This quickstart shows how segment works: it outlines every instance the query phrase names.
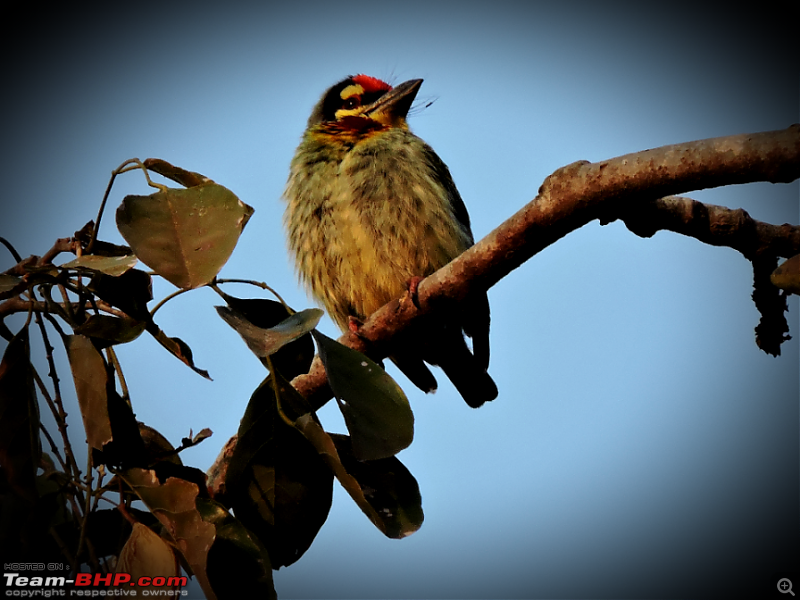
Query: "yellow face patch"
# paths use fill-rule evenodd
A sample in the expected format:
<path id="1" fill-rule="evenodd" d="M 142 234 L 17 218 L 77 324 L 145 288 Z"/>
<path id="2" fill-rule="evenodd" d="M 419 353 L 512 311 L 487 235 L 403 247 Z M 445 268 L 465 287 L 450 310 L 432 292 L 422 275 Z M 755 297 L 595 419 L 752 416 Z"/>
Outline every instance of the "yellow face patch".
<path id="1" fill-rule="evenodd" d="M 344 88 L 340 93 L 340 96 L 344 101 L 352 96 L 360 96 L 364 93 L 364 89 L 361 85 L 357 84 L 353 84 Z"/>
<path id="2" fill-rule="evenodd" d="M 357 116 L 361 111 L 361 97 L 364 93 L 364 88 L 358 84 L 353 84 L 346 87 L 339 93 L 342 100 L 343 107 L 337 110 L 335 114 L 336 119 L 338 120 L 348 116 Z"/>

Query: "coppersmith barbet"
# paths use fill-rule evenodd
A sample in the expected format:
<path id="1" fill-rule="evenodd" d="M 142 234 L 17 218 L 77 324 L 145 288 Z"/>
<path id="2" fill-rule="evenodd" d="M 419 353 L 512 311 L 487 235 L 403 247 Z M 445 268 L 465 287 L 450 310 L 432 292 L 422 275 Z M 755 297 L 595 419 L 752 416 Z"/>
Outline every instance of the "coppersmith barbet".
<path id="1" fill-rule="evenodd" d="M 288 204 L 285 215 L 288 239 L 301 278 L 343 331 L 355 320 L 362 321 L 388 301 L 402 297 L 413 279 L 428 276 L 461 254 L 474 243 L 467 211 L 446 165 L 427 143 L 409 131 L 406 118 L 423 80 L 414 79 L 393 87 L 377 78 L 357 74 L 342 81 L 327 90 L 314 108 L 293 159 L 284 196 Z M 434 314 L 423 327 L 400 341 L 390 357 L 415 385 L 428 392 L 436 389 L 436 380 L 422 360 L 441 367 L 468 404 L 475 408 L 497 396 L 497 387 L 487 372 L 489 361 L 489 306 L 486 292 L 474 292 L 452 311 Z M 472 338 L 472 351 L 467 344 L 464 334 Z"/>

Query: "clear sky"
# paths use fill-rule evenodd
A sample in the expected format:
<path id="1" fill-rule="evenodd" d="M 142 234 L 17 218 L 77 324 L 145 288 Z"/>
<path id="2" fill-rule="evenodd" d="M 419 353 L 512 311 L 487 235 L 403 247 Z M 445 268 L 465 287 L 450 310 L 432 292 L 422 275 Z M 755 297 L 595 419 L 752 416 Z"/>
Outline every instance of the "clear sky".
<path id="1" fill-rule="evenodd" d="M 157 157 L 211 177 L 257 209 L 222 276 L 266 280 L 296 309 L 313 305 L 294 277 L 281 224 L 287 168 L 312 107 L 326 88 L 349 74 L 364 73 L 397 82 L 424 77 L 419 99 L 434 104 L 411 117 L 410 126 L 448 163 L 480 239 L 534 197 L 544 178 L 557 168 L 580 159 L 594 161 L 663 145 L 717 136 L 780 129 L 799 121 L 796 17 L 783 2 L 705 10 L 702 3 L 658 3 L 658 7 L 500 2 L 487 3 L 164 3 L 18 13 L 4 7 L 0 232 L 24 255 L 39 254 L 95 216 L 111 170 L 130 157 Z M 500 390 L 500 398 L 476 411 L 468 408 L 444 379 L 437 394 L 427 397 L 398 376 L 416 414 L 416 439 L 399 457 L 419 481 L 426 518 L 422 529 L 405 540 L 387 540 L 374 528 L 337 484 L 330 518 L 304 558 L 275 574 L 276 589 L 283 598 L 728 598 L 762 583 L 769 595 L 771 575 L 799 561 L 800 421 L 797 296 L 789 300 L 791 336 L 780 358 L 768 357 L 755 346 L 750 264 L 737 253 L 664 232 L 641 240 L 617 223 L 602 227 L 595 221 L 536 256 L 489 291 L 493 317 L 491 372 Z M 248 398 L 266 373 L 212 307 L 221 301 L 208 289 L 178 297 L 158 312 L 158 322 L 169 335 L 182 337 L 215 381 L 204 381 L 146 337 L 119 350 L 137 416 L 176 443 L 190 431 L 210 427 L 215 436 L 183 454 L 184 462 L 206 469 L 237 427 Z M 799 223 L 797 182 L 790 185 L 757 184 L 689 194 L 699 200 L 747 210 L 756 220 Z M 127 193 L 150 193 L 139 173 L 124 176 L 113 191 L 100 237 L 120 243 L 112 212 Z M 329 430 L 344 430 L 335 406 L 319 413 Z M 77 406 L 72 408 L 73 440 L 81 442 Z M 320 329 L 333 337 L 338 332 L 326 317 Z M 157 282 L 157 299 L 173 289 Z M 229 286 L 228 293 L 246 295 L 250 289 Z"/>

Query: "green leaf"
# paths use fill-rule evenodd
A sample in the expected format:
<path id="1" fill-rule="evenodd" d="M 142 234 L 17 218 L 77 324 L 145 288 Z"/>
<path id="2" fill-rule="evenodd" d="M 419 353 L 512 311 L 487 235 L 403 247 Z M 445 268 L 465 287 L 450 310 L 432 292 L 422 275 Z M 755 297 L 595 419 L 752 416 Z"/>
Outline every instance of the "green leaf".
<path id="1" fill-rule="evenodd" d="M 242 202 L 229 190 L 213 182 L 208 182 L 186 189 L 166 189 L 147 196 L 126 196 L 116 213 L 118 229 L 140 260 L 179 288 L 192 289 L 209 283 L 229 259 L 243 229 L 253 212 L 252 208 Z"/>
<path id="2" fill-rule="evenodd" d="M 82 335 L 66 336 L 66 347 L 85 430 L 88 444 L 96 450 L 102 450 L 104 445 L 112 440 L 112 433 L 108 410 L 108 404 L 106 388 L 107 382 L 107 377 L 104 359 L 89 339 Z"/>
<path id="3" fill-rule="evenodd" d="M 784 262 L 772 273 L 770 278 L 773 285 L 788 292 L 800 295 L 800 255 L 795 255 Z"/>
<path id="4" fill-rule="evenodd" d="M 68 269 L 83 269 L 101 272 L 110 276 L 118 276 L 123 274 L 135 266 L 138 261 L 137 257 L 134 255 L 116 256 L 112 257 L 89 255 L 84 255 L 61 265 L 61 268 Z"/>
<path id="5" fill-rule="evenodd" d="M 273 600 L 277 598 L 274 588 L 269 554 L 256 536 L 249 531 L 219 503 L 212 500 L 198 497 L 196 503 L 199 512 L 205 521 L 216 526 L 216 537 L 208 555 L 207 573 L 212 586 L 216 592 L 218 600 L 229 598 L 262 598 Z M 231 585 L 230 576 L 233 572 L 237 573 L 237 585 Z"/>
<path id="6" fill-rule="evenodd" d="M 39 432 L 40 417 L 34 389 L 33 368 L 30 362 L 30 347 L 27 328 L 23 328 L 11 341 L 5 350 L 0 367 L 0 461 L 7 481 L 16 492 L 28 502 L 34 502 L 37 496 L 35 478 L 41 455 Z"/>
<path id="7" fill-rule="evenodd" d="M 237 442 L 226 475 L 226 495 L 238 519 L 259 538 L 268 550 L 273 568 L 290 565 L 300 558 L 310 546 L 328 515 L 332 499 L 333 475 L 303 435 L 280 416 L 271 376 L 253 393 L 240 425 Z M 280 385 L 282 403 L 291 386 L 283 380 Z"/>
<path id="8" fill-rule="evenodd" d="M 413 439 L 414 419 L 408 400 L 400 387 L 381 367 L 363 354 L 331 339 L 315 330 L 312 334 L 318 345 L 320 357 L 325 367 L 329 383 L 337 400 L 352 440 L 354 455 L 360 460 L 375 460 L 392 456 L 410 445 Z"/>
<path id="9" fill-rule="evenodd" d="M 384 524 L 386 535 L 391 538 L 401 538 L 412 534 L 421 527 L 424 517 L 420 491 L 416 480 L 413 476 L 397 457 L 393 457 L 372 461 L 359 461 L 354 457 L 350 437 L 338 434 L 329 434 L 334 443 L 343 466 L 357 481 L 366 499 Z"/>
<path id="10" fill-rule="evenodd" d="M 413 498 L 414 489 L 418 492 L 415 481 L 411 485 L 404 476 L 398 486 L 383 481 L 384 489 L 379 491 L 370 487 L 368 482 L 382 484 L 377 474 L 395 469 L 400 462 L 393 458 L 376 461 L 379 465 L 384 461 L 389 461 L 389 468 L 379 466 L 371 475 L 364 476 L 370 471 L 370 466 L 358 467 L 358 461 L 350 452 L 350 447 L 344 448 L 345 456 L 340 456 L 337 446 L 331 435 L 324 431 L 311 414 L 304 414 L 296 420 L 295 425 L 316 449 L 351 497 L 375 526 L 388 537 L 399 538 L 409 535 L 418 529 L 422 522 L 421 500 Z M 394 496 L 399 499 L 402 494 L 402 501 L 396 502 L 401 509 L 395 508 L 391 498 Z M 363 485 L 349 469 L 366 480 Z"/>
<path id="11" fill-rule="evenodd" d="M 256 326 L 241 313 L 234 309 L 222 306 L 215 306 L 216 310 L 223 320 L 238 332 L 252 352 L 260 358 L 265 358 L 273 354 L 288 344 L 308 333 L 316 327 L 324 312 L 315 308 L 303 310 L 288 317 L 276 325 L 267 329 Z"/>

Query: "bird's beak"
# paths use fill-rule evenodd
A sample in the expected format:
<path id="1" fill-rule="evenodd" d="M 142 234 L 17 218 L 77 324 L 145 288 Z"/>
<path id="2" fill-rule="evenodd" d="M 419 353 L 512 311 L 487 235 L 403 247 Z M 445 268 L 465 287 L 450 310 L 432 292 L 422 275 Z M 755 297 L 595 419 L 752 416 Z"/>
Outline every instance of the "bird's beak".
<path id="1" fill-rule="evenodd" d="M 422 79 L 413 79 L 405 82 L 393 88 L 387 92 L 371 105 L 367 107 L 364 113 L 373 119 L 387 126 L 398 127 L 407 127 L 405 120 L 407 115 L 423 81 Z"/>

